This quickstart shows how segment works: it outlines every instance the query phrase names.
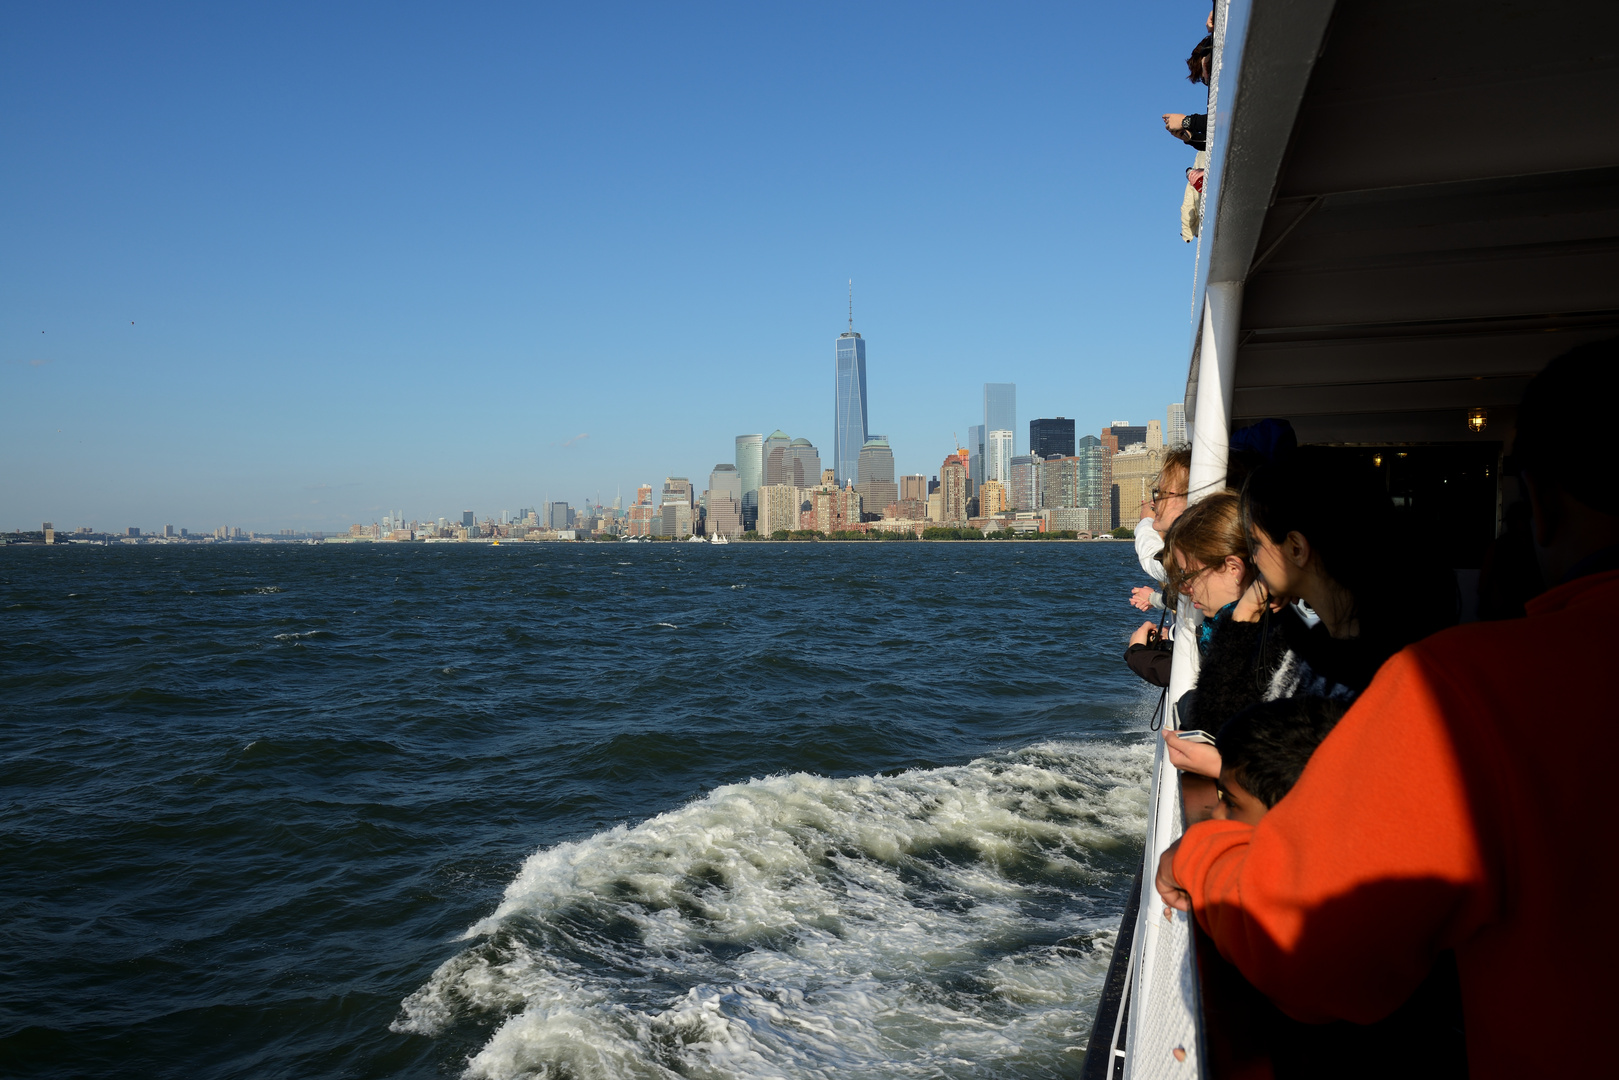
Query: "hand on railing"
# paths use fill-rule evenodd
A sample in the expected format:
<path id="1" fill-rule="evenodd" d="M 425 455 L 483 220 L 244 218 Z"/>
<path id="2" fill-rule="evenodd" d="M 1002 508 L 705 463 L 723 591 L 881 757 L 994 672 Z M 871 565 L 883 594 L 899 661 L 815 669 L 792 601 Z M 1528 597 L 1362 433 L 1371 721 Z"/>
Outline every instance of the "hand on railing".
<path id="1" fill-rule="evenodd" d="M 1155 882 L 1155 886 L 1161 898 L 1168 907 L 1185 912 L 1191 912 L 1191 898 L 1189 893 L 1179 885 L 1174 873 L 1173 864 L 1180 840 L 1178 839 L 1167 847 L 1160 857 Z"/>

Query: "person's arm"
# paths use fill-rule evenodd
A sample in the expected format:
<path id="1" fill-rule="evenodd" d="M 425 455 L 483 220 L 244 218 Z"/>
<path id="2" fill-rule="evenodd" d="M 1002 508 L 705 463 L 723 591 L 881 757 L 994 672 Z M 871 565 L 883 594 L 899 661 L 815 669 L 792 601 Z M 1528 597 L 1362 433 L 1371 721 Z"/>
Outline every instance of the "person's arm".
<path id="1" fill-rule="evenodd" d="M 1207 114 L 1192 114 L 1184 117 L 1182 124 L 1182 138 L 1195 149 L 1201 151 L 1206 149 Z"/>
<path id="2" fill-rule="evenodd" d="M 1126 650 L 1125 658 L 1127 666 L 1145 681 L 1155 686 L 1167 687 L 1171 675 L 1172 655 L 1170 650 L 1157 645 L 1142 643 L 1132 643 Z"/>
<path id="3" fill-rule="evenodd" d="M 1166 583 L 1167 575 L 1162 563 L 1157 557 L 1164 547 L 1163 538 L 1152 525 L 1153 518 L 1143 518 L 1136 524 L 1134 536 L 1135 546 L 1138 562 L 1144 572 L 1161 584 Z"/>
<path id="4" fill-rule="evenodd" d="M 1168 758 L 1176 769 L 1212 779 L 1218 779 L 1221 771 L 1221 757 L 1217 748 L 1204 743 L 1183 741 L 1177 732 L 1165 727 L 1162 732 Z"/>
<path id="5" fill-rule="evenodd" d="M 1201 925 L 1248 979 L 1286 1012 L 1302 1020 L 1344 1019 L 1367 1024 L 1390 1013 L 1421 983 L 1438 951 L 1456 944 L 1492 916 L 1493 890 L 1447 716 L 1476 714 L 1477 704 L 1457 701 L 1453 686 L 1436 683 L 1411 649 L 1394 657 L 1315 753 L 1296 786 L 1253 828 L 1227 820 L 1194 825 L 1161 863 L 1158 884 L 1166 903 L 1189 901 Z"/>

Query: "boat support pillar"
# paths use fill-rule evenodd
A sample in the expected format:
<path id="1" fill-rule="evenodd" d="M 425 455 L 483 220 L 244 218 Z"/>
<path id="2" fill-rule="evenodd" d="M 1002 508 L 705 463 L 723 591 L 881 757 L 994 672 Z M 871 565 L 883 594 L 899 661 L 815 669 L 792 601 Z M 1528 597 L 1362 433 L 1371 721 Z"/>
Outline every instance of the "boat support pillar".
<path id="1" fill-rule="evenodd" d="M 1194 502 L 1225 487 L 1228 458 L 1228 442 L 1234 390 L 1234 376 L 1242 307 L 1243 281 L 1210 282 L 1206 288 L 1199 354 L 1199 372 L 1191 441 L 1192 447 L 1188 501 Z"/>

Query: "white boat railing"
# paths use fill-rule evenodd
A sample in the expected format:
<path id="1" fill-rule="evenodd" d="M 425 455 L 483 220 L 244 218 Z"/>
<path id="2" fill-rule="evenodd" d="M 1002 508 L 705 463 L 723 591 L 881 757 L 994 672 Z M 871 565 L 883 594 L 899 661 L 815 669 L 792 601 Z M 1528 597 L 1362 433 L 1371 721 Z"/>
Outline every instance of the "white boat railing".
<path id="1" fill-rule="evenodd" d="M 1188 499 L 1194 502 L 1225 487 L 1236 354 L 1244 283 L 1291 127 L 1333 9 L 1333 0 L 1220 0 L 1216 5 L 1207 126 L 1209 155 L 1193 292 L 1193 329 L 1185 399 L 1192 450 Z M 1208 1065 L 1192 917 L 1164 906 L 1153 885 L 1160 856 L 1185 830 L 1179 779 L 1161 739 L 1156 742 L 1148 828 L 1125 1006 L 1114 1026 L 1108 1073 L 1113 1075 L 1120 1022 L 1127 1025 L 1122 1073 L 1126 1080 L 1206 1077 Z M 1200 661 L 1193 630 L 1197 615 L 1182 598 L 1170 686 L 1161 720 L 1165 727 L 1178 728 L 1175 705 L 1196 684 Z"/>

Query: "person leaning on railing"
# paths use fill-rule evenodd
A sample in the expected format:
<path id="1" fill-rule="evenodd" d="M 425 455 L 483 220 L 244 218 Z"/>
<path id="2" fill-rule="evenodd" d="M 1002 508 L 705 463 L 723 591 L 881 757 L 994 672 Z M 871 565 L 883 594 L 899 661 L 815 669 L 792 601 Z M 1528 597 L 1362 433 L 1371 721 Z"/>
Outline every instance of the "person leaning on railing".
<path id="1" fill-rule="evenodd" d="M 1138 561 L 1144 571 L 1158 582 L 1166 581 L 1166 569 L 1158 557 L 1164 546 L 1164 536 L 1187 506 L 1187 482 L 1189 475 L 1190 449 L 1181 447 L 1171 451 L 1161 468 L 1150 502 L 1143 502 L 1142 515 L 1135 529 L 1135 545 Z M 1157 607 L 1161 612 L 1159 622 L 1145 621 L 1131 636 L 1125 654 L 1125 662 L 1139 677 L 1153 685 L 1168 688 L 1176 623 L 1163 624 L 1173 611 L 1173 598 L 1167 605 L 1162 594 L 1148 585 L 1132 590 L 1131 604 L 1144 612 Z"/>
<path id="2" fill-rule="evenodd" d="M 1610 460 L 1612 446 L 1597 425 L 1569 423 L 1593 402 L 1619 398 L 1619 341 L 1577 347 L 1533 378 L 1519 408 L 1513 458 L 1532 511 L 1535 552 L 1551 589 L 1528 603 L 1526 618 L 1452 627 L 1392 656 L 1311 757 L 1296 785 L 1255 825 L 1222 819 L 1195 824 L 1161 857 L 1155 884 L 1167 905 L 1192 912 L 1218 949 L 1285 1012 L 1300 1020 L 1369 1023 L 1389 1014 L 1417 988 L 1442 950 L 1454 949 L 1461 987 L 1469 1067 L 1474 1077 L 1584 1076 L 1610 1069 L 1605 1020 L 1619 1004 L 1619 936 L 1606 924 L 1605 903 L 1619 891 L 1619 867 L 1601 839 L 1612 808 L 1607 755 L 1584 751 L 1574 730 L 1601 732 L 1619 719 L 1619 703 L 1602 683 L 1570 676 L 1568 656 L 1619 604 L 1619 486 L 1610 470 L 1566 466 Z"/>
<path id="3" fill-rule="evenodd" d="M 1201 232 L 1202 193 L 1207 167 L 1207 114 L 1167 113 L 1162 116 L 1166 131 L 1189 145 L 1198 152 L 1191 167 L 1186 170 L 1186 183 L 1181 210 L 1181 236 L 1188 243 Z M 1207 86 L 1210 75 L 1213 45 L 1212 34 L 1203 39 L 1194 49 L 1187 61 L 1189 81 Z"/>
<path id="4" fill-rule="evenodd" d="M 1161 585 L 1167 580 L 1165 569 L 1159 557 L 1164 545 L 1164 536 L 1187 505 L 1191 451 L 1183 446 L 1172 450 L 1166 455 L 1149 499 L 1140 506 L 1140 516 L 1134 532 L 1135 547 L 1139 565 L 1146 574 Z M 1130 604 L 1143 612 L 1166 606 L 1162 593 L 1148 586 L 1132 589 Z"/>
<path id="5" fill-rule="evenodd" d="M 1242 709 L 1269 696 L 1276 672 L 1288 657 L 1269 621 L 1262 621 L 1268 599 L 1257 578 L 1242 525 L 1239 496 L 1228 490 L 1205 497 L 1182 514 L 1167 536 L 1163 559 L 1172 593 L 1186 595 L 1203 617 L 1196 636 L 1202 660 L 1197 683 L 1188 702 L 1176 703 L 1182 725 L 1212 733 Z M 1170 760 L 1177 769 L 1213 779 L 1220 775 L 1220 752 L 1212 745 L 1184 740 L 1166 724 L 1163 734 Z"/>

